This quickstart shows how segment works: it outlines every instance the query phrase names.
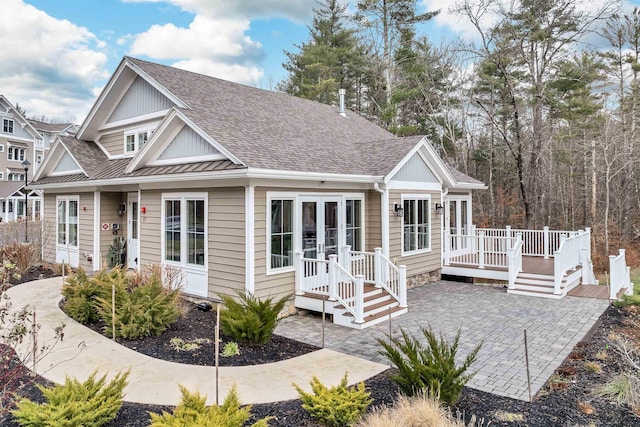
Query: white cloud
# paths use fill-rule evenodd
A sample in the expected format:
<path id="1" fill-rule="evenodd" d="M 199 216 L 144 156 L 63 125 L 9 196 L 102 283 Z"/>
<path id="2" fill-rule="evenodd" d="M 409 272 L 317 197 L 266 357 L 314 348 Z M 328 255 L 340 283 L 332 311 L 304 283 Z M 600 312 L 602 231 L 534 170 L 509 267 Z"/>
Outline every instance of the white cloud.
<path id="1" fill-rule="evenodd" d="M 56 19 L 30 5 L 25 4 L 22 0 L 3 0 L 0 18 L 0 37 L 3 47 L 0 51 L 0 90 L 15 106 L 16 102 L 26 109 L 29 116 L 41 116 L 78 121 L 83 119 L 94 94 L 96 81 L 105 79 L 108 75 L 104 67 L 107 59 L 105 54 L 99 51 L 105 46 L 91 32 L 68 21 Z"/>

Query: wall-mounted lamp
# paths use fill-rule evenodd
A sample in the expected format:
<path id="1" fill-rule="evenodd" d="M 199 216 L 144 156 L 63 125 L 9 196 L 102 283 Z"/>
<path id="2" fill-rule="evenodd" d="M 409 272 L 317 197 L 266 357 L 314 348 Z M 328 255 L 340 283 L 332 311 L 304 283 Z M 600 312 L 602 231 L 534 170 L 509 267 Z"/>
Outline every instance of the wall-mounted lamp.
<path id="1" fill-rule="evenodd" d="M 126 209 L 126 205 L 124 204 L 119 204 L 118 211 L 118 215 L 121 216 L 125 213 Z"/>
<path id="2" fill-rule="evenodd" d="M 146 207 L 141 207 L 141 212 L 142 214 L 146 214 Z"/>
<path id="3" fill-rule="evenodd" d="M 403 217 L 404 212 L 404 208 L 400 205 L 396 203 L 394 203 L 394 208 L 393 213 L 394 211 L 395 216 L 399 217 Z"/>
<path id="4" fill-rule="evenodd" d="M 440 203 L 435 203 L 435 211 L 437 214 L 441 214 L 444 208 L 444 206 Z"/>

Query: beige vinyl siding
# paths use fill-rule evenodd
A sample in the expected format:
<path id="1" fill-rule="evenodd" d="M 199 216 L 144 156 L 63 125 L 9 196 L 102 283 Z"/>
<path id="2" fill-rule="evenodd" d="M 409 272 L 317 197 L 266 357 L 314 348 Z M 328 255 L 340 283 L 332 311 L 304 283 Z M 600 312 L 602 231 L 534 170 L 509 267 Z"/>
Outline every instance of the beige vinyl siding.
<path id="1" fill-rule="evenodd" d="M 255 217 L 255 291 L 256 295 L 262 298 L 269 297 L 280 298 L 286 295 L 293 293 L 295 289 L 295 276 L 294 271 L 267 275 L 267 229 L 267 215 L 269 207 L 267 205 L 267 191 L 289 191 L 281 189 L 270 189 L 262 187 L 257 187 L 254 195 Z M 297 219 L 294 217 L 294 227 Z"/>
<path id="2" fill-rule="evenodd" d="M 365 201 L 364 205 L 365 209 L 365 251 L 373 251 L 375 247 L 382 247 L 381 220 L 381 194 L 375 191 L 368 191 L 365 195 Z"/>
<path id="3" fill-rule="evenodd" d="M 127 227 L 126 214 L 118 216 L 118 207 L 123 201 L 124 193 L 116 192 L 101 192 L 100 213 L 100 221 L 99 228 L 103 222 L 109 224 L 109 230 L 103 230 L 100 227 L 100 263 L 101 267 L 107 267 L 107 253 L 112 242 L 115 237 L 126 237 L 126 225 Z M 111 225 L 115 223 L 119 224 L 120 228 L 117 235 L 114 235 L 111 229 Z"/>
<path id="4" fill-rule="evenodd" d="M 236 291 L 242 291 L 246 288 L 245 271 L 245 190 L 242 186 L 237 188 L 217 189 L 209 191 L 208 226 L 209 251 L 208 255 L 209 259 L 209 297 L 215 297 L 220 293 L 235 295 Z"/>
<path id="5" fill-rule="evenodd" d="M 146 208 L 146 213 L 140 214 L 139 223 L 140 233 L 139 238 L 140 266 L 151 265 L 158 265 L 162 262 L 161 253 L 161 229 L 162 231 L 161 221 L 162 207 L 161 202 L 162 193 L 159 191 L 141 191 L 140 198 L 140 207 Z"/>
<path id="6" fill-rule="evenodd" d="M 90 193 L 79 193 L 79 234 L 78 238 L 79 252 L 79 266 L 87 271 L 93 270 L 93 262 L 89 262 L 85 254 L 93 254 L 94 230 L 94 197 L 92 192 Z"/>
<path id="7" fill-rule="evenodd" d="M 109 133 L 101 136 L 99 142 L 106 151 L 112 156 L 117 155 L 124 155 L 124 131 L 117 131 L 119 132 Z"/>
<path id="8" fill-rule="evenodd" d="M 56 194 L 44 194 L 43 219 L 44 217 L 43 226 L 44 226 L 43 233 L 43 254 L 42 252 L 43 261 L 48 262 L 55 263 L 56 259 L 55 245 L 57 241 L 56 218 Z"/>
<path id="9" fill-rule="evenodd" d="M 430 226 L 431 232 L 431 250 L 427 252 L 405 256 L 401 256 L 402 252 L 402 240 L 401 236 L 403 224 L 403 219 L 394 215 L 390 212 L 389 230 L 390 258 L 392 260 L 397 259 L 398 264 L 407 266 L 407 277 L 439 270 L 441 267 L 441 215 L 435 213 L 434 210 L 435 203 L 441 203 L 440 192 L 436 191 L 400 190 L 392 190 L 389 195 L 390 199 L 390 211 L 392 210 L 394 201 L 398 203 L 402 200 L 402 194 L 412 194 L 410 195 L 422 194 L 431 196 L 431 222 Z"/>

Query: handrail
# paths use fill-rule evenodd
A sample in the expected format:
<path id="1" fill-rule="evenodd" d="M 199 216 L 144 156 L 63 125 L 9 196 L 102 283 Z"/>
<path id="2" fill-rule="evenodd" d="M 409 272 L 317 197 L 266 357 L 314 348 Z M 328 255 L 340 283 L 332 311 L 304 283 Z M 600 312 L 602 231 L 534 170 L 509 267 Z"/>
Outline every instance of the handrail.
<path id="1" fill-rule="evenodd" d="M 513 247 L 507 250 L 507 253 L 509 265 L 508 272 L 509 280 L 508 285 L 509 289 L 515 289 L 515 281 L 518 275 L 522 270 L 522 254 L 523 242 L 521 233 L 517 233 L 516 237 L 516 241 Z"/>
<path id="2" fill-rule="evenodd" d="M 633 284 L 630 279 L 630 268 L 626 263 L 625 250 L 620 248 L 618 256 L 612 255 L 609 256 L 610 262 L 610 282 L 609 289 L 610 291 L 609 300 L 618 300 L 618 295 L 622 289 L 625 289 L 625 295 L 633 295 Z"/>
<path id="3" fill-rule="evenodd" d="M 567 272 L 572 269 L 581 264 L 582 248 L 590 248 L 590 230 L 588 229 L 585 231 L 581 230 L 568 237 L 563 237 L 559 246 L 558 250 L 554 252 L 554 295 L 563 295 L 561 288 L 562 281 Z"/>
<path id="4" fill-rule="evenodd" d="M 476 234 L 482 231 L 485 236 L 502 237 L 511 237 L 518 233 L 522 233 L 523 247 L 523 256 L 540 256 L 548 259 L 551 255 L 557 251 L 562 241 L 562 237 L 569 237 L 575 235 L 577 231 L 557 230 L 551 230 L 545 226 L 542 230 L 514 229 L 507 225 L 504 229 L 486 228 L 476 228 Z"/>

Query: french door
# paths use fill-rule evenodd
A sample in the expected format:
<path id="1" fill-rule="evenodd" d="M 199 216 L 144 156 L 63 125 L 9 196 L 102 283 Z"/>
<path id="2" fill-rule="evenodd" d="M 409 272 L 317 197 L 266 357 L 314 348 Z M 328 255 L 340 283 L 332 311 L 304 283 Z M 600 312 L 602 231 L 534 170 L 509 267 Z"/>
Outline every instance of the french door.
<path id="1" fill-rule="evenodd" d="M 320 196 L 305 196 L 300 199 L 300 210 L 302 218 L 301 225 L 301 248 L 304 258 L 323 259 L 328 259 L 329 255 L 338 254 L 341 242 L 340 231 L 341 217 L 342 219 L 340 198 Z"/>

